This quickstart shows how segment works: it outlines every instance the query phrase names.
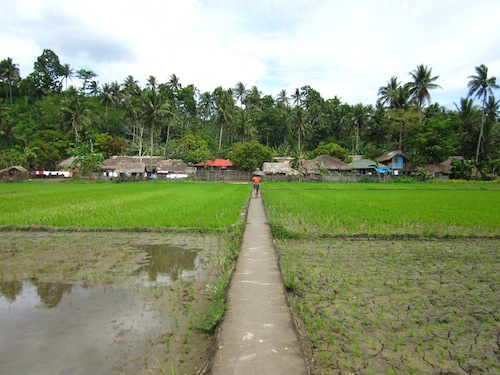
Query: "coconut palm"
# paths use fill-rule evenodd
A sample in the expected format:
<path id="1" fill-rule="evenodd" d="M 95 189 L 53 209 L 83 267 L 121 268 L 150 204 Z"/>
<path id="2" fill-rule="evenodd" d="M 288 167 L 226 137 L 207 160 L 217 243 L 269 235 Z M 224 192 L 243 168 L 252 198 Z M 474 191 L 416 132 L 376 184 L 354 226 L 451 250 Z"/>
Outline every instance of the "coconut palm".
<path id="1" fill-rule="evenodd" d="M 248 111 L 244 110 L 240 108 L 236 107 L 237 111 L 236 113 L 237 115 L 236 121 L 238 128 L 238 132 L 241 137 L 242 144 L 249 140 L 252 139 L 256 132 L 256 129 L 250 116 Z"/>
<path id="2" fill-rule="evenodd" d="M 71 69 L 70 64 L 66 63 L 67 64 L 64 64 L 62 69 L 63 78 L 65 81 L 65 88 L 67 91 L 67 85 L 68 79 L 71 80 L 74 76 L 74 71 L 75 70 Z"/>
<path id="3" fill-rule="evenodd" d="M 12 58 L 6 58 L 0 62 L 0 79 L 6 82 L 9 89 L 8 91 L 10 98 L 11 105 L 12 103 L 12 85 L 15 81 L 20 79 L 20 72 L 18 66 L 18 64 L 14 64 Z"/>
<path id="4" fill-rule="evenodd" d="M 79 136 L 79 131 L 83 130 L 91 122 L 90 117 L 90 110 L 86 107 L 85 102 L 82 97 L 74 88 L 70 87 L 71 88 L 67 91 L 67 95 L 65 99 L 62 104 L 61 111 L 63 115 L 63 119 L 64 123 L 68 125 L 74 132 L 75 144 L 78 148 Z"/>
<path id="5" fill-rule="evenodd" d="M 100 93 L 99 82 L 94 80 L 92 80 L 89 85 L 89 89 L 91 96 L 97 97 Z"/>
<path id="6" fill-rule="evenodd" d="M 379 88 L 378 94 L 380 97 L 378 100 L 378 102 L 392 109 L 397 107 L 398 97 L 400 92 L 401 84 L 398 80 L 398 78 L 393 75 L 386 85 Z"/>
<path id="7" fill-rule="evenodd" d="M 499 87 L 496 83 L 496 77 L 488 77 L 488 68 L 483 64 L 475 68 L 477 75 L 473 75 L 468 77 L 470 80 L 468 84 L 469 90 L 469 96 L 473 96 L 476 98 L 482 98 L 482 105 L 481 126 L 477 144 L 476 155 L 476 161 L 478 161 L 481 147 L 481 143 L 483 138 L 485 117 L 485 110 L 487 103 L 487 97 L 493 95 L 493 89 L 498 89 Z"/>
<path id="8" fill-rule="evenodd" d="M 432 68 L 427 67 L 422 64 L 417 66 L 417 67 L 414 71 L 409 73 L 413 80 L 413 81 L 408 83 L 409 93 L 412 101 L 415 101 L 419 107 L 423 107 L 423 106 L 426 101 L 430 105 L 430 102 L 431 97 L 429 91 L 430 90 L 442 87 L 434 83 L 439 77 L 439 76 L 432 77 Z"/>
<path id="9" fill-rule="evenodd" d="M 472 98 L 468 97 L 469 98 L 461 98 L 460 105 L 454 104 L 457 110 L 457 114 L 460 121 L 459 134 L 461 140 L 461 154 L 468 157 L 474 153 L 475 149 L 475 143 L 479 133 L 479 128 L 477 125 L 479 118 L 479 109 L 475 106 Z"/>
<path id="10" fill-rule="evenodd" d="M 233 91 L 236 101 L 239 101 L 240 103 L 240 107 L 244 106 L 243 105 L 244 100 L 246 96 L 247 92 L 245 85 L 240 81 L 236 84 L 236 85 Z"/>
<path id="11" fill-rule="evenodd" d="M 171 74 L 168 82 L 167 85 L 169 87 L 173 90 L 178 90 L 183 87 L 182 86 L 180 82 L 180 78 L 175 74 Z"/>
<path id="12" fill-rule="evenodd" d="M 148 78 L 147 82 L 146 87 L 153 88 L 151 89 L 156 90 L 157 86 L 158 86 L 158 82 L 155 76 L 151 75 Z"/>
<path id="13" fill-rule="evenodd" d="M 218 122 L 220 126 L 219 137 L 219 150 L 222 146 L 223 129 L 228 127 L 232 123 L 234 114 L 234 101 L 232 96 L 229 90 L 225 90 L 219 87 L 214 90 L 215 110 Z"/>
<path id="14" fill-rule="evenodd" d="M 146 88 L 143 92 L 143 99 L 144 97 L 143 106 L 143 113 L 146 123 L 149 127 L 150 131 L 150 170 L 152 170 L 152 163 L 154 144 L 154 134 L 157 129 L 161 124 L 164 119 L 170 112 L 167 100 L 155 90 L 151 88 Z"/>

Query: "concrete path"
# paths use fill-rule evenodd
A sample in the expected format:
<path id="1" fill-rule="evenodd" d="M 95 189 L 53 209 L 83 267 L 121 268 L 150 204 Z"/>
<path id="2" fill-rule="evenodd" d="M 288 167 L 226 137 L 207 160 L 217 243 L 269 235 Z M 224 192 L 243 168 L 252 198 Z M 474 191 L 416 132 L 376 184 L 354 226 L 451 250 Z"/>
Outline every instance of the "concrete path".
<path id="1" fill-rule="evenodd" d="M 261 197 L 251 199 L 242 247 L 228 291 L 228 304 L 225 316 L 219 328 L 216 338 L 216 349 L 211 369 L 211 375 L 256 375 L 260 374 L 273 375 L 304 375 L 308 373 L 300 343 L 297 335 L 281 278 L 274 246 Z"/>

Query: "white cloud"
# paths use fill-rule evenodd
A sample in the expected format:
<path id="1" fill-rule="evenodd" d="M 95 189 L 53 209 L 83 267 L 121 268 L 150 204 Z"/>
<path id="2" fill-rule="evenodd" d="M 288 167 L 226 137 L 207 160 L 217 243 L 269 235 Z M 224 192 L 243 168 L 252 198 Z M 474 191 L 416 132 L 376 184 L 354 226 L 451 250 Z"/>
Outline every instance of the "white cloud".
<path id="1" fill-rule="evenodd" d="M 255 85 L 265 94 L 276 94 L 283 88 L 290 93 L 297 87 L 308 85 L 322 93 L 325 98 L 337 96 L 350 103 L 375 104 L 378 91 L 393 75 L 403 82 L 410 80 L 408 73 L 421 63 L 430 66 L 444 89 L 431 92 L 433 98 L 443 104 L 457 102 L 467 94 L 467 76 L 474 74 L 474 66 L 486 63 L 492 75 L 500 73 L 500 24 L 496 20 L 500 5 L 497 0 L 479 0 L 473 3 L 467 0 L 377 0 L 140 0 L 73 0 L 19 0 L 6 6 L 0 26 L 1 58 L 10 57 L 20 65 L 22 76 L 26 76 L 44 48 L 52 48 L 64 63 L 68 63 L 75 69 L 85 68 L 96 72 L 101 83 L 115 81 L 122 82 L 127 75 L 132 75 L 143 84 L 150 74 L 163 83 L 172 74 L 179 76 L 183 84 L 194 84 L 202 91 L 212 91 L 216 86 L 233 87 L 239 80 L 249 87 Z"/>

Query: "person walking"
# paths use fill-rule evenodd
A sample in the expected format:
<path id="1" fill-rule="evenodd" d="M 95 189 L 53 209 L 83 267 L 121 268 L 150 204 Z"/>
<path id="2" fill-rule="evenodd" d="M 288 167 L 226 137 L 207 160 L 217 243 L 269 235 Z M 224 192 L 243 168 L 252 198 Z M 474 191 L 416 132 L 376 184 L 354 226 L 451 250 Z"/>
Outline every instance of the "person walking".
<path id="1" fill-rule="evenodd" d="M 259 193 L 260 185 L 262 181 L 262 178 L 258 175 L 253 175 L 252 182 L 253 186 L 254 198 L 257 198 Z"/>

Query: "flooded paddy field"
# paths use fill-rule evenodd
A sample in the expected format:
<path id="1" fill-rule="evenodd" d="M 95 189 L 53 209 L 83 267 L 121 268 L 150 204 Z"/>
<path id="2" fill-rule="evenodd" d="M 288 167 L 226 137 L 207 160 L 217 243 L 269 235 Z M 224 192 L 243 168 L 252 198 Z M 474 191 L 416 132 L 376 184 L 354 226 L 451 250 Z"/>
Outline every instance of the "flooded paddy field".
<path id="1" fill-rule="evenodd" d="M 500 370 L 500 240 L 493 238 L 459 239 L 360 239 L 336 238 L 327 240 L 279 240 L 277 244 L 282 271 L 312 374 L 498 374 Z"/>
<path id="2" fill-rule="evenodd" d="M 201 373 L 208 363 L 211 339 L 207 333 L 196 329 L 196 323 L 207 304 L 211 294 L 209 281 L 217 274 L 217 258 L 226 246 L 223 236 L 152 233 L 108 232 L 52 232 L 2 231 L 0 238 L 0 373 L 75 374 L 106 373 L 113 374 L 150 374 L 161 373 L 192 374 Z"/>

